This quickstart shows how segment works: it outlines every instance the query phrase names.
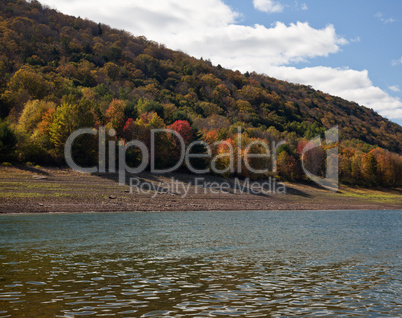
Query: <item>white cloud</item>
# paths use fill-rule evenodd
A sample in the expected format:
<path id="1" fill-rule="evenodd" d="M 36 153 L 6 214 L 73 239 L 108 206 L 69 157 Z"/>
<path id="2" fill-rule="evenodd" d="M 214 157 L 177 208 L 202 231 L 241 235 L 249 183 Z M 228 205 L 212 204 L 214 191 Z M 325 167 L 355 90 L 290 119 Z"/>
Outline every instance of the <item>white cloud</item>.
<path id="1" fill-rule="evenodd" d="M 148 35 L 145 33 L 155 34 L 159 33 L 161 36 L 179 34 L 187 29 L 194 30 L 202 30 L 223 27 L 229 24 L 234 23 L 238 16 L 238 14 L 220 0 L 187 1 L 183 0 L 117 0 L 113 1 L 105 0 L 89 0 L 85 1 L 73 0 L 44 0 L 40 2 L 54 6 L 63 13 L 67 13 L 95 20 L 102 23 L 109 24 L 113 27 L 124 28 L 136 35 Z"/>
<path id="2" fill-rule="evenodd" d="M 254 8 L 260 11 L 267 12 L 281 12 L 283 11 L 283 7 L 279 2 L 272 0 L 253 0 L 253 2 Z"/>
<path id="3" fill-rule="evenodd" d="M 103 0 L 72 1 L 68 0 L 42 0 L 48 4 L 53 4 L 62 12 L 86 17 L 109 24 L 113 27 L 122 28 L 131 32 L 135 35 L 144 35 L 150 39 L 165 44 L 170 48 L 182 50 L 197 57 L 211 58 L 215 62 L 226 66 L 235 68 L 244 64 L 248 60 L 256 59 L 264 65 L 281 65 L 306 60 L 313 57 L 324 56 L 338 52 L 347 41 L 337 35 L 334 27 L 329 25 L 322 29 L 314 29 L 307 23 L 286 24 L 278 22 L 269 27 L 261 25 L 248 26 L 237 24 L 238 14 L 220 0 L 189 1 L 183 0 L 152 0 L 142 1 L 118 0 L 118 5 L 114 2 Z"/>
<path id="4" fill-rule="evenodd" d="M 394 60 L 391 62 L 392 66 L 394 66 L 401 65 L 402 63 L 402 56 L 400 59 Z"/>
<path id="5" fill-rule="evenodd" d="M 354 43 L 358 43 L 362 41 L 361 40 L 359 36 L 355 37 L 357 38 L 350 39 L 350 42 Z"/>
<path id="6" fill-rule="evenodd" d="M 202 41 L 198 43 L 190 42 L 183 44 L 189 50 L 198 54 L 209 57 L 214 61 L 231 68 L 238 68 L 246 64 L 252 67 L 257 64 L 267 67 L 271 65 L 282 65 L 296 62 L 305 61 L 310 58 L 321 56 L 327 56 L 340 50 L 340 46 L 348 43 L 345 39 L 338 37 L 333 26 L 330 25 L 323 29 L 315 29 L 310 27 L 308 23 L 303 23 L 299 22 L 288 26 L 282 23 L 278 22 L 269 28 L 261 25 L 256 25 L 252 27 L 237 25 L 228 25 L 225 29 L 218 30 L 213 34 L 204 35 Z"/>
<path id="7" fill-rule="evenodd" d="M 373 16 L 375 17 L 385 24 L 396 22 L 397 20 L 393 18 L 384 18 L 384 17 L 383 13 L 379 12 L 378 12 Z"/>
<path id="8" fill-rule="evenodd" d="M 390 90 L 394 92 L 400 92 L 399 86 L 395 85 L 394 86 L 390 86 L 388 87 L 389 89 Z"/>
<path id="9" fill-rule="evenodd" d="M 395 22 L 398 20 L 391 18 L 383 20 L 384 23 L 386 24 Z"/>
<path id="10" fill-rule="evenodd" d="M 308 10 L 308 7 L 306 3 L 303 3 L 301 7 L 302 10 Z"/>
<path id="11" fill-rule="evenodd" d="M 382 115 L 382 116 L 387 118 L 392 119 L 396 121 L 401 125 L 402 125 L 402 108 L 397 108 L 399 109 L 395 109 L 385 110 L 379 113 Z M 399 122 L 398 120 L 399 118 Z"/>
<path id="12" fill-rule="evenodd" d="M 344 98 L 372 108 L 390 118 L 401 118 L 402 103 L 399 99 L 392 97 L 371 82 L 367 71 L 360 71 L 319 67 L 298 69 L 287 65 L 317 57 L 323 57 L 339 52 L 348 41 L 338 35 L 333 24 L 321 29 L 315 29 L 307 23 L 297 22 L 288 25 L 278 22 L 268 27 L 261 25 L 248 26 L 239 24 L 240 15 L 220 0 L 205 0 L 201 1 L 175 0 L 117 0 L 113 2 L 104 0 L 42 0 L 42 2 L 54 6 L 62 12 L 87 18 L 129 31 L 136 35 L 144 35 L 150 39 L 164 44 L 173 49 L 180 49 L 196 57 L 210 58 L 214 64 L 220 64 L 225 67 L 244 71 L 255 71 L 284 80 L 311 85 L 315 88 Z M 267 8 L 279 10 L 278 3 L 274 1 L 253 1 L 261 6 L 265 3 Z M 402 63 L 402 59 L 395 61 L 395 65 Z"/>

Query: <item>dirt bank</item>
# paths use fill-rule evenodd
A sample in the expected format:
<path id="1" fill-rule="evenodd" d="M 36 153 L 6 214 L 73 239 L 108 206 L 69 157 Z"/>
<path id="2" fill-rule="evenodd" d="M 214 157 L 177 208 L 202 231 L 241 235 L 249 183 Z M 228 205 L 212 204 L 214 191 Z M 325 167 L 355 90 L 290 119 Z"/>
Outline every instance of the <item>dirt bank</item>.
<path id="1" fill-rule="evenodd" d="M 402 189 L 365 189 L 342 186 L 339 192 L 335 193 L 310 185 L 286 184 L 286 194 L 280 184 L 271 182 L 271 194 L 266 180 L 264 191 L 256 189 L 251 181 L 249 185 L 243 181 L 229 180 L 211 176 L 201 176 L 196 186 L 195 176 L 183 174 L 175 174 L 167 176 L 157 176 L 147 173 L 136 176 L 132 182 L 138 186 L 131 189 L 129 185 L 119 185 L 116 175 L 95 175 L 81 174 L 68 169 L 62 169 L 35 167 L 0 167 L 0 213 L 86 212 L 149 211 L 226 211 L 249 210 L 333 210 L 402 209 Z M 218 189 L 223 183 L 223 192 Z M 139 186 L 143 191 L 137 191 Z"/>

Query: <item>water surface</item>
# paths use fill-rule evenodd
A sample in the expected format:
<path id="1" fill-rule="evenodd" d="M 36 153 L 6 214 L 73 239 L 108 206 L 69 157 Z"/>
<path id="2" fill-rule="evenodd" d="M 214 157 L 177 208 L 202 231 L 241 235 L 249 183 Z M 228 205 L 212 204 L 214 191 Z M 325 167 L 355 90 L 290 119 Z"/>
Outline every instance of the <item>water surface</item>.
<path id="1" fill-rule="evenodd" d="M 295 315 L 310 317 L 318 316 L 345 317 L 396 317 L 402 315 L 401 235 L 402 211 L 377 211 L 295 212 L 233 212 L 84 214 L 0 215 L 0 317 L 221 317 L 275 317 Z"/>

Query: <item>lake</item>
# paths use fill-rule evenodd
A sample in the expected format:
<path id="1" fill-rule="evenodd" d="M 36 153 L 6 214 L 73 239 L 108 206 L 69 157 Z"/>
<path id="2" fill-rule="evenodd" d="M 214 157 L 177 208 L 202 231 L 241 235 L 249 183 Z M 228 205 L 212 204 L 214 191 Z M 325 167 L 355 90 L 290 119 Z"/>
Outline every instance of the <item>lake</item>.
<path id="1" fill-rule="evenodd" d="M 122 213 L 14 215 L 0 215 L 0 317 L 237 317 L 278 317 L 282 316 L 329 317 L 396 317 L 402 315 L 402 266 L 401 239 L 402 211 L 299 211 L 285 212 Z"/>

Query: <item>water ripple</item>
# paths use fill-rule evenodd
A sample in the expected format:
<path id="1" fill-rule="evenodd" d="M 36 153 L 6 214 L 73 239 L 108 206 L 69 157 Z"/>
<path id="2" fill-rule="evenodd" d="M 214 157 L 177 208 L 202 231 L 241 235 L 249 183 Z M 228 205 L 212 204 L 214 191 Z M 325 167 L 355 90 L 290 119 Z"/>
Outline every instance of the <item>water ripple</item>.
<path id="1" fill-rule="evenodd" d="M 52 242 L 36 245 L 28 240 L 18 248 L 10 244 L 0 248 L 0 317 L 102 317 L 106 316 L 129 317 L 275 317 L 285 316 L 330 317 L 370 316 L 395 317 L 402 315 L 402 283 L 400 249 L 400 234 L 386 237 L 386 241 L 375 247 L 379 239 L 370 238 L 370 242 L 359 249 L 354 243 L 361 240 L 351 240 L 352 249 L 340 251 L 345 242 L 343 237 L 339 242 L 331 235 L 321 234 L 316 246 L 313 242 L 305 243 L 308 248 L 296 251 L 293 244 L 297 239 L 291 236 L 295 228 L 283 233 L 276 231 L 276 226 L 264 225 L 264 219 L 258 219 L 245 226 L 253 229 L 249 237 L 244 233 L 240 233 L 243 240 L 236 251 L 235 236 L 229 226 L 236 215 L 219 215 L 220 219 L 202 219 L 205 229 L 197 223 L 197 229 L 207 231 L 203 242 L 198 232 L 192 234 L 191 221 L 186 222 L 186 233 L 175 228 L 175 216 L 170 214 L 171 223 L 162 225 L 158 219 L 153 219 L 155 232 L 150 233 L 140 241 L 132 242 L 137 247 L 130 250 L 121 248 L 114 232 L 109 238 L 119 247 L 102 248 L 96 237 L 89 241 L 85 233 L 85 243 L 80 241 L 81 230 L 76 230 L 77 242 L 71 241 L 65 246 L 52 246 Z M 159 247 L 155 240 L 161 228 L 166 240 Z M 396 221 L 387 223 L 388 233 L 393 232 Z M 220 222 L 219 233 L 209 231 L 216 228 L 213 222 Z M 342 231 L 346 223 L 341 223 L 337 231 Z M 255 232 L 263 242 L 255 242 Z M 103 222 L 99 222 L 98 228 L 107 228 Z M 111 222 L 115 218 L 109 215 L 105 220 Z M 226 227 L 222 218 L 231 220 Z M 275 244 L 268 239 L 274 234 L 278 236 L 273 238 Z M 241 228 L 236 222 L 236 229 L 241 232 Z M 281 224 L 280 231 L 286 231 Z M 126 237 L 123 230 L 120 237 Z M 335 261 L 333 254 L 338 254 Z"/>

